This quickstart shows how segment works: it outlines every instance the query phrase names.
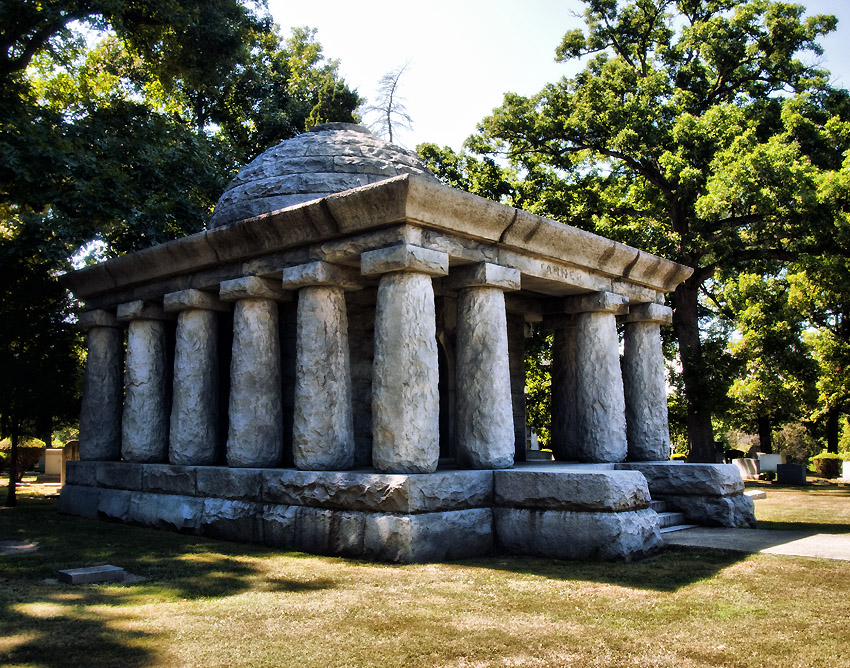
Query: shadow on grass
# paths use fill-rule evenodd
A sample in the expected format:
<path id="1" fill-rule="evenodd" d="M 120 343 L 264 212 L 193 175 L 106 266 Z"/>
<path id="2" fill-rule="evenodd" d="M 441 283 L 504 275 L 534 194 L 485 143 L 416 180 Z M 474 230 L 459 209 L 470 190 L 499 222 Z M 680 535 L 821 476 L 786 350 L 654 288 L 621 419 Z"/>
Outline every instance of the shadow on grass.
<path id="1" fill-rule="evenodd" d="M 846 524 L 813 523 L 801 522 L 790 522 L 759 520 L 757 528 L 759 529 L 777 531 L 792 531 L 816 534 L 820 533 L 829 534 L 847 534 L 850 527 Z"/>
<path id="2" fill-rule="evenodd" d="M 283 578 L 266 579 L 256 558 L 268 553 L 267 548 L 58 515 L 55 500 L 21 499 L 17 508 L 0 510 L 0 535 L 5 540 L 20 540 L 38 543 L 38 549 L 24 554 L 0 555 L 0 628 L 4 628 L 0 646 L 0 665 L 35 665 L 46 668 L 117 666 L 139 668 L 164 662 L 158 654 L 157 633 L 128 628 L 139 620 L 122 614 L 121 606 L 233 596 L 256 587 L 269 591 L 295 593 L 329 589 L 338 585 L 331 579 L 301 581 Z M 141 579 L 114 585 L 76 586 L 44 583 L 46 579 L 57 578 L 59 570 L 110 563 Z"/>

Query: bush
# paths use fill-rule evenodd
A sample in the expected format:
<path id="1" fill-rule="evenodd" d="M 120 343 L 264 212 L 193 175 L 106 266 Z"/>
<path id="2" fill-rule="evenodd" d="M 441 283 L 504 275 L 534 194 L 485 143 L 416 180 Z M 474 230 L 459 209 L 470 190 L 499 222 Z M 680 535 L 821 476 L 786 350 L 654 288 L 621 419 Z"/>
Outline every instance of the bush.
<path id="1" fill-rule="evenodd" d="M 741 458 L 745 458 L 746 453 L 740 450 L 734 449 L 729 450 L 725 451 L 724 455 L 727 460 L 737 459 Z"/>
<path id="2" fill-rule="evenodd" d="M 673 460 L 686 460 L 687 458 L 687 454 L 679 453 L 676 453 L 672 454 L 670 459 Z"/>
<path id="3" fill-rule="evenodd" d="M 766 471 L 759 474 L 759 480 L 772 481 L 776 479 L 777 475 L 775 471 Z"/>
<path id="4" fill-rule="evenodd" d="M 38 439 L 32 438 L 23 438 L 19 443 L 17 450 L 17 470 L 16 481 L 20 482 L 25 472 L 35 467 L 38 463 L 45 448 L 44 442 Z M 9 469 L 11 450 L 11 443 L 10 439 L 5 439 L 0 442 L 0 449 L 5 455 L 0 462 L 5 470 Z"/>
<path id="5" fill-rule="evenodd" d="M 841 474 L 841 470 L 843 457 L 836 453 L 822 452 L 813 458 L 813 460 L 817 474 L 826 478 L 838 478 Z"/>

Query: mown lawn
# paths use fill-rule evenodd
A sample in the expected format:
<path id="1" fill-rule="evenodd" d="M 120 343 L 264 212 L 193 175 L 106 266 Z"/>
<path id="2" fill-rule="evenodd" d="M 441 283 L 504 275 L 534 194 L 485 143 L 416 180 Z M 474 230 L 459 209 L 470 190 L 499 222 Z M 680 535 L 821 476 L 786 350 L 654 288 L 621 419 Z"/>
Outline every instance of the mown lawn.
<path id="1" fill-rule="evenodd" d="M 36 541 L 38 550 L 0 557 L 0 665 L 19 667 L 107 666 L 111 667 L 254 666 L 311 668 L 335 666 L 426 667 L 530 666 L 693 667 L 836 667 L 850 665 L 850 562 L 766 555 L 743 557 L 708 551 L 674 551 L 634 564 L 582 563 L 505 556 L 436 565 L 399 566 L 311 556 L 56 515 L 55 501 L 38 497 L 35 489 L 14 509 L 0 509 L 0 540 Z M 850 531 L 848 489 L 822 487 L 817 490 L 770 489 L 768 500 L 756 503 L 760 519 L 786 529 L 797 518 L 808 525 Z M 60 568 L 112 563 L 143 579 L 115 586 L 69 586 L 48 581 Z"/>

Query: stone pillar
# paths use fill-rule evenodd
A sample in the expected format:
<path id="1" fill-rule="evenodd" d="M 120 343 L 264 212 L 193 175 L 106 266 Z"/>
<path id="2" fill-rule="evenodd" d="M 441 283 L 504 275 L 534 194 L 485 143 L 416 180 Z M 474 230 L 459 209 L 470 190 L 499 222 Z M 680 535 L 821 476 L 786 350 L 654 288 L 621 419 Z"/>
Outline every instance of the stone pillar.
<path id="1" fill-rule="evenodd" d="M 448 257 L 446 253 L 407 244 L 362 253 L 361 270 L 364 275 L 381 275 L 377 298 L 372 388 L 373 464 L 381 473 L 428 473 L 436 470 L 439 457 L 439 422 L 438 363 L 436 342 L 435 307 L 432 277 L 448 274 Z"/>
<path id="2" fill-rule="evenodd" d="M 122 456 L 125 461 L 147 463 L 164 462 L 167 458 L 170 403 L 168 393 L 168 366 L 165 321 L 167 317 L 160 306 L 140 301 L 134 301 L 117 306 L 118 321 L 129 322 L 125 368 L 125 394 L 122 424 Z"/>
<path id="3" fill-rule="evenodd" d="M 222 300 L 235 302 L 230 382 L 229 425 L 226 448 L 228 465 L 232 467 L 273 467 L 280 464 L 283 456 L 283 420 L 282 416 L 279 326 L 277 302 L 292 299 L 275 281 L 253 276 L 221 282 L 220 295 Z"/>
<path id="4" fill-rule="evenodd" d="M 623 367 L 628 448 L 628 460 L 633 461 L 657 461 L 668 460 L 670 455 L 670 444 L 667 403 L 666 375 L 661 343 L 660 325 L 672 323 L 672 309 L 656 303 L 632 305 L 627 316 L 623 317 L 625 345 Z"/>
<path id="5" fill-rule="evenodd" d="M 354 441 L 347 315 L 344 290 L 359 288 L 358 277 L 353 270 L 323 262 L 314 262 L 284 269 L 282 277 L 283 289 L 298 289 L 296 357 L 293 432 L 293 455 L 295 466 L 302 470 L 344 470 L 354 466 Z"/>
<path id="6" fill-rule="evenodd" d="M 121 453 L 122 374 L 123 350 L 123 330 L 112 313 L 104 310 L 96 310 L 82 313 L 77 324 L 82 329 L 87 329 L 87 356 L 80 419 L 80 460 L 119 460 Z"/>
<path id="7" fill-rule="evenodd" d="M 216 312 L 230 310 L 213 295 L 194 289 L 165 294 L 163 304 L 165 312 L 178 312 L 174 364 L 172 402 L 169 439 L 169 463 L 177 465 L 211 465 L 217 463 L 219 438 L 218 430 L 218 317 Z"/>
<path id="8" fill-rule="evenodd" d="M 584 462 L 623 462 L 627 455 L 624 391 L 619 354 L 619 343 L 615 315 L 627 313 L 627 299 L 621 295 L 605 292 L 598 293 L 569 297 L 565 301 L 565 312 L 575 315 L 576 330 L 575 353 L 576 367 L 575 410 L 575 432 L 578 460 Z"/>
<path id="9" fill-rule="evenodd" d="M 547 316 L 544 320 L 544 326 L 554 331 L 552 352 L 551 419 L 551 432 L 553 456 L 558 461 L 578 461 L 580 449 L 577 439 L 577 426 L 575 400 L 576 392 L 576 325 L 574 316 L 565 315 Z"/>
<path id="10" fill-rule="evenodd" d="M 520 274 L 518 270 L 487 263 L 482 263 L 455 271 L 443 287 L 459 290 L 457 313 L 457 414 L 455 434 L 456 458 L 460 466 L 482 469 L 508 468 L 514 464 L 514 431 L 504 290 L 520 290 Z"/>

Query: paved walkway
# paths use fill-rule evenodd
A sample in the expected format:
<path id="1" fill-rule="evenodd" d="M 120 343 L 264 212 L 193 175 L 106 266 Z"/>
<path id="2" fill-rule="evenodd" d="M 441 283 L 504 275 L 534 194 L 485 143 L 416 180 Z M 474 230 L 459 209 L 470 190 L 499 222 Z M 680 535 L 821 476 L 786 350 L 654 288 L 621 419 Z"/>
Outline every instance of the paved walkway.
<path id="1" fill-rule="evenodd" d="M 761 553 L 824 558 L 850 561 L 850 534 L 814 534 L 809 532 L 697 527 L 663 534 L 665 543 L 669 545 L 700 548 L 709 548 L 748 553 Z"/>

